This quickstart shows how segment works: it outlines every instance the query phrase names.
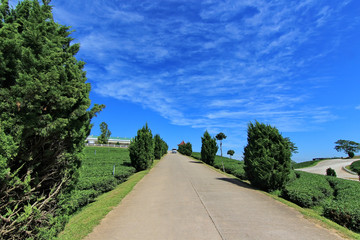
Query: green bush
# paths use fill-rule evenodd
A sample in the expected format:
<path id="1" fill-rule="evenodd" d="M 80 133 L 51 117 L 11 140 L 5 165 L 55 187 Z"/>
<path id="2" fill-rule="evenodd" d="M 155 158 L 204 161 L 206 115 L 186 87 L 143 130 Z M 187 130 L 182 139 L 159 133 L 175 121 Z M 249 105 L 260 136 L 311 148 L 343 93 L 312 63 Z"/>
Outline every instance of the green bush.
<path id="1" fill-rule="evenodd" d="M 331 168 L 327 168 L 329 169 L 326 169 L 326 175 L 329 176 L 337 177 L 337 175 L 334 169 Z"/>
<path id="2" fill-rule="evenodd" d="M 149 128 L 147 122 L 146 124 L 143 128 L 138 130 L 137 135 L 133 141 L 131 143 L 129 147 L 129 154 L 132 166 L 137 170 L 135 171 L 140 171 L 144 170 L 148 168 L 152 165 L 154 158 L 154 144 L 151 131 Z"/>
<path id="3" fill-rule="evenodd" d="M 349 152 L 348 154 L 349 158 L 354 158 L 355 154 L 354 152 Z"/>
<path id="4" fill-rule="evenodd" d="M 360 176 L 360 161 L 356 161 L 354 162 L 350 165 L 350 169 L 355 172 L 359 174 Z"/>
<path id="5" fill-rule="evenodd" d="M 295 179 L 287 184 L 282 191 L 282 197 L 292 202 L 293 202 L 302 207 L 310 207 L 318 205 L 323 203 L 323 201 L 327 199 L 331 199 L 333 194 L 333 190 L 328 182 L 324 176 L 303 172 L 298 172 L 297 170 L 296 175 L 296 179 Z"/>
<path id="6" fill-rule="evenodd" d="M 208 131 L 205 131 L 204 136 L 200 139 L 202 140 L 201 155 L 201 160 L 206 163 L 210 165 L 213 165 L 217 150 L 218 150 L 218 147 L 215 138 L 211 138 L 210 133 L 209 135 Z"/>
<path id="7" fill-rule="evenodd" d="M 270 191 L 282 188 L 288 181 L 291 170 L 291 160 L 290 158 L 291 154 L 289 141 L 282 137 L 278 130 L 270 125 L 260 124 L 257 120 L 255 124 L 250 123 L 248 127 L 248 143 L 244 150 L 244 155 L 245 171 L 249 180 L 250 180 L 251 184 L 266 191 Z"/>
<path id="8" fill-rule="evenodd" d="M 224 164 L 224 168 L 226 173 L 229 173 L 235 176 L 240 179 L 245 180 L 246 178 L 246 174 L 244 168 L 244 161 L 239 161 L 237 160 L 224 157 L 223 156 L 222 160 L 220 156 L 216 156 L 214 162 L 213 166 L 218 169 L 223 170 L 222 165 L 222 161 Z"/>
<path id="9" fill-rule="evenodd" d="M 69 215 L 77 211 L 82 207 L 93 201 L 96 197 L 105 192 L 112 190 L 119 184 L 123 182 L 131 175 L 135 172 L 135 168 L 130 166 L 129 152 L 128 149 L 105 147 L 86 147 L 84 150 L 85 157 L 80 168 L 78 181 L 71 192 L 61 195 L 59 198 L 61 202 L 61 206 L 64 210 L 63 212 Z M 114 166 L 115 164 L 115 174 L 113 175 Z"/>
<path id="10" fill-rule="evenodd" d="M 324 210 L 324 216 L 354 231 L 360 232 L 360 186 L 359 182 L 351 181 L 342 179 L 334 178 L 328 178 L 329 183 L 333 187 L 334 191 L 334 200 L 325 205 Z"/>
<path id="11" fill-rule="evenodd" d="M 178 152 L 182 154 L 187 156 L 191 156 L 192 152 L 192 146 L 190 142 L 187 143 L 182 145 L 179 145 L 178 150 Z"/>

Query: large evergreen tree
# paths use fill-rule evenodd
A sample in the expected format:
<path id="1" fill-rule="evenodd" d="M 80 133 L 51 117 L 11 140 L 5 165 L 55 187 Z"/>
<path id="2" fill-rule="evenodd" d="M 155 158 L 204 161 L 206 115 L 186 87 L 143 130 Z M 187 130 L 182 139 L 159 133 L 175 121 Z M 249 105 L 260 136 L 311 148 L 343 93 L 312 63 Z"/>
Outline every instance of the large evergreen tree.
<path id="1" fill-rule="evenodd" d="M 154 143 L 151 130 L 149 128 L 147 122 L 146 124 L 143 128 L 138 130 L 137 135 L 133 141 L 131 143 L 129 147 L 129 154 L 132 166 L 138 171 L 144 170 L 150 167 L 153 162 L 154 158 Z"/>
<path id="2" fill-rule="evenodd" d="M 250 123 L 248 127 L 248 143 L 244 150 L 244 161 L 245 165 L 244 168 L 248 178 L 253 185 L 267 191 L 275 190 L 282 188 L 289 179 L 291 168 L 291 161 L 290 157 L 291 155 L 290 144 L 286 139 L 282 137 L 278 130 L 274 127 L 257 122 L 255 124 Z"/>
<path id="3" fill-rule="evenodd" d="M 168 146 L 166 142 L 161 138 L 159 134 L 156 134 L 154 137 L 154 155 L 155 159 L 161 159 L 161 157 L 167 153 Z"/>
<path id="4" fill-rule="evenodd" d="M 48 0 L 43 0 L 42 5 L 36 0 L 25 0 L 19 3 L 14 10 L 10 8 L 7 0 L 1 0 L 0 13 L 0 151 L 0 239 L 6 239 L 49 238 L 51 234 L 56 233 L 62 225 L 56 220 L 63 217 L 57 201 L 58 194 L 65 191 L 75 181 L 77 170 L 81 163 L 82 150 L 84 146 L 84 142 L 90 131 L 90 119 L 103 107 L 97 105 L 89 111 L 90 102 L 89 97 L 90 86 L 86 81 L 86 76 L 83 70 L 84 62 L 77 61 L 75 56 L 79 49 L 79 44 L 71 44 L 71 40 L 69 28 L 55 23 L 52 16 L 52 9 Z M 54 229 L 55 224 L 60 227 Z"/>
<path id="5" fill-rule="evenodd" d="M 201 160 L 206 163 L 210 165 L 213 165 L 218 147 L 215 138 L 211 138 L 210 133 L 209 135 L 208 131 L 205 131 L 204 136 L 200 139 L 202 139 L 201 156 Z"/>

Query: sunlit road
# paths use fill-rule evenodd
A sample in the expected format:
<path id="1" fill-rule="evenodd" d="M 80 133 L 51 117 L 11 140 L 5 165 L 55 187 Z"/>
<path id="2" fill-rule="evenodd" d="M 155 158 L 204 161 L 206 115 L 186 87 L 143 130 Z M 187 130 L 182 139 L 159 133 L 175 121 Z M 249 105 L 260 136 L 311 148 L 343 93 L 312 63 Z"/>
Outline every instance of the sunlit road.
<path id="1" fill-rule="evenodd" d="M 168 154 L 136 186 L 132 192 L 111 212 L 102 221 L 86 239 L 111 239 L 134 240 L 140 239 L 169 240 L 173 239 L 186 240 L 218 240 L 225 239 L 230 240 L 261 239 L 308 239 L 321 240 L 342 239 L 342 238 L 306 219 L 295 210 L 276 201 L 264 194 L 251 188 L 247 185 L 216 172 L 199 162 L 179 154 Z"/>
<path id="2" fill-rule="evenodd" d="M 331 160 L 326 160 L 319 162 L 316 166 L 307 168 L 300 169 L 296 169 L 298 170 L 319 174 L 325 175 L 326 174 L 326 170 L 330 167 L 335 170 L 336 173 L 338 178 L 348 179 L 353 180 L 358 180 L 358 176 L 357 175 L 353 175 L 344 170 L 343 167 L 344 167 L 351 164 L 352 162 L 360 160 L 358 159 L 333 159 Z"/>

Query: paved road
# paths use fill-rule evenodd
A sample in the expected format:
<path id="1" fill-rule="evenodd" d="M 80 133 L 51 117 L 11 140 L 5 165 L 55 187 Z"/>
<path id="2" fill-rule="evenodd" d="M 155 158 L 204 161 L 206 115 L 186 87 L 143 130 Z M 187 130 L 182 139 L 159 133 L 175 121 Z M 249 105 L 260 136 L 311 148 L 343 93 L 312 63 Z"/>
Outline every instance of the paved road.
<path id="1" fill-rule="evenodd" d="M 316 166 L 300 169 L 296 169 L 298 170 L 319 174 L 325 175 L 326 174 L 326 170 L 330 167 L 335 170 L 336 173 L 338 178 L 340 178 L 359 181 L 357 180 L 359 179 L 357 175 L 353 175 L 344 170 L 343 171 L 343 167 L 350 165 L 353 161 L 357 161 L 360 159 L 334 159 L 330 160 L 326 160 L 319 162 Z"/>
<path id="2" fill-rule="evenodd" d="M 110 212 L 86 239 L 104 239 L 109 240 L 113 239 L 130 240 L 144 239 L 165 240 L 177 239 L 182 240 L 220 240 L 225 239 L 229 240 L 264 239 L 313 239 L 320 240 L 343 239 L 337 235 L 303 218 L 301 214 L 291 208 L 284 205 L 236 180 L 227 177 L 210 169 L 204 165 L 179 154 L 169 154 L 136 185 L 134 189 L 114 210 Z"/>

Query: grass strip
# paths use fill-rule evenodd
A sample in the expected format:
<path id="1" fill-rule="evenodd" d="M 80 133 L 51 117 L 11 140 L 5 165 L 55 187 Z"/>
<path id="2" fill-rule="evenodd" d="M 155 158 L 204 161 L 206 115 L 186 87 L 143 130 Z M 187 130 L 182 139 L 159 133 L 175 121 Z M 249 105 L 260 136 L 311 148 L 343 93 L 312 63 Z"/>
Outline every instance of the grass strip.
<path id="1" fill-rule="evenodd" d="M 301 207 L 276 195 L 277 194 L 268 193 L 264 191 L 254 188 L 256 190 L 263 193 L 280 202 L 296 210 L 302 214 L 306 218 L 317 223 L 323 227 L 332 230 L 336 231 L 339 235 L 345 239 L 351 239 L 360 240 L 360 234 L 354 232 L 328 219 L 320 215 L 315 210 Z M 228 173 L 225 173 L 221 170 L 207 164 L 198 159 L 192 158 L 196 161 L 204 163 L 207 167 L 215 171 L 225 175 L 230 178 L 237 179 L 242 182 L 251 186 L 249 181 L 245 181 L 240 179 L 235 176 Z"/>
<path id="2" fill-rule="evenodd" d="M 96 199 L 96 201 L 83 208 L 80 212 L 74 214 L 66 225 L 64 230 L 60 233 L 57 239 L 60 240 L 81 240 L 90 233 L 111 210 L 119 204 L 122 200 L 134 187 L 150 170 L 150 169 L 133 174 L 126 182 L 121 184 L 111 191 L 101 195 Z M 159 160 L 155 160 L 152 166 L 153 168 L 159 161 Z"/>

